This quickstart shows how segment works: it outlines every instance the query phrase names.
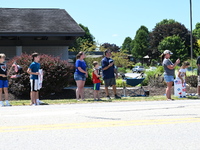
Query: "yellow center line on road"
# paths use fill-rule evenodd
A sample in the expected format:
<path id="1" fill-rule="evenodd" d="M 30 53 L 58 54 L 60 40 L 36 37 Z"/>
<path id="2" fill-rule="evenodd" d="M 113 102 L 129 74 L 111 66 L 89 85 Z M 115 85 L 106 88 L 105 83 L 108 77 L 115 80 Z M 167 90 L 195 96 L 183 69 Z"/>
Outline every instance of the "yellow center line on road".
<path id="1" fill-rule="evenodd" d="M 99 122 L 90 122 L 76 123 L 58 124 L 54 124 L 50 125 L 46 124 L 36 125 L 18 126 L 4 126 L 0 127 L 0 133 L 5 132 L 12 132 L 27 131 L 31 131 L 50 130 L 56 130 L 73 129 L 94 128 L 113 127 L 134 126 L 151 125 L 155 125 L 172 124 L 191 123 L 198 123 L 200 122 L 200 118 L 178 118 L 174 119 L 163 119 L 145 120 L 137 120 L 117 121 Z"/>

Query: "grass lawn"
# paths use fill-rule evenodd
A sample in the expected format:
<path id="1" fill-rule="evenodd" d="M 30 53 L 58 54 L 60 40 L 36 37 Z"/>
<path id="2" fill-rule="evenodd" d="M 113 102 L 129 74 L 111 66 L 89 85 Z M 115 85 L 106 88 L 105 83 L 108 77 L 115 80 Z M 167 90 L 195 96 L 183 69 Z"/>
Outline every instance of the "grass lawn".
<path id="1" fill-rule="evenodd" d="M 164 96 L 151 96 L 147 97 L 123 97 L 122 99 L 116 100 L 117 99 L 112 99 L 112 101 L 109 101 L 103 98 L 102 101 L 95 101 L 92 99 L 88 99 L 84 101 L 78 101 L 74 99 L 70 99 L 54 100 L 41 100 L 44 102 L 49 104 L 50 105 L 54 105 L 71 104 L 79 104 L 90 103 L 94 103 L 111 102 L 130 102 L 147 101 L 165 101 L 166 99 L 166 97 Z M 28 105 L 30 104 L 30 100 L 13 100 L 15 101 L 10 101 L 11 105 L 15 106 L 19 106 Z M 190 96 L 192 97 L 182 98 L 172 97 L 176 100 L 183 100 L 194 99 L 198 99 L 197 97 L 193 96 L 194 97 Z"/>

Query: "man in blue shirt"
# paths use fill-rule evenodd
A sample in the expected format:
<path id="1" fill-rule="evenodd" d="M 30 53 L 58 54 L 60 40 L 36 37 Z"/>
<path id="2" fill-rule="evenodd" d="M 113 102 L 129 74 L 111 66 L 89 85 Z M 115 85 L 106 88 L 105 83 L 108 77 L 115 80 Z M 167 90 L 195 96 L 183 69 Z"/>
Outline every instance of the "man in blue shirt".
<path id="1" fill-rule="evenodd" d="M 105 90 L 107 97 L 107 99 L 111 99 L 109 95 L 108 88 L 110 86 L 112 86 L 114 94 L 116 99 L 120 99 L 121 97 L 118 96 L 116 90 L 116 84 L 115 73 L 116 75 L 116 79 L 118 76 L 118 74 L 116 69 L 115 68 L 114 61 L 109 57 L 113 56 L 111 55 L 111 51 L 110 50 L 106 50 L 104 53 L 105 57 L 103 58 L 101 62 L 102 66 L 103 78 L 105 86 Z"/>
<path id="2" fill-rule="evenodd" d="M 33 105 L 37 105 L 37 101 L 39 93 L 38 90 L 39 92 L 38 82 L 38 78 L 40 66 L 40 63 L 38 63 L 40 59 L 39 54 L 37 53 L 33 53 L 32 56 L 32 61 L 33 61 L 30 65 L 27 71 L 28 74 L 30 74 L 31 91 L 30 95 L 31 99 L 31 104 Z"/>

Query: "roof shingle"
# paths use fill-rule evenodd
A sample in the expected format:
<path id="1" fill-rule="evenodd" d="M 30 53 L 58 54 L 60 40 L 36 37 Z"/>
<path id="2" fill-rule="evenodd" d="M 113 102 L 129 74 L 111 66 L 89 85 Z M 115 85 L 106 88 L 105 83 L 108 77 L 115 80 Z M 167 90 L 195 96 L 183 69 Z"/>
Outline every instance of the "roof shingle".
<path id="1" fill-rule="evenodd" d="M 85 33 L 82 29 L 68 13 L 63 9 L 42 9 L 14 8 L 0 8 L 0 34 L 5 33 L 44 33 L 48 34 L 52 33 L 63 34 L 78 34 L 82 35 Z"/>

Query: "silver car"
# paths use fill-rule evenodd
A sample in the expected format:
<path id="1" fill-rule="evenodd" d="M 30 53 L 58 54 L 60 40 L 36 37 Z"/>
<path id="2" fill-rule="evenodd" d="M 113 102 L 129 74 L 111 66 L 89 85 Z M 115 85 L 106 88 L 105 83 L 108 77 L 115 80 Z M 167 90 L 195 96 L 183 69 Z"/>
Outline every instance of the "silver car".
<path id="1" fill-rule="evenodd" d="M 138 73 L 145 72 L 145 68 L 142 66 L 134 66 L 136 67 L 132 68 L 132 72 L 135 73 L 135 72 Z"/>

